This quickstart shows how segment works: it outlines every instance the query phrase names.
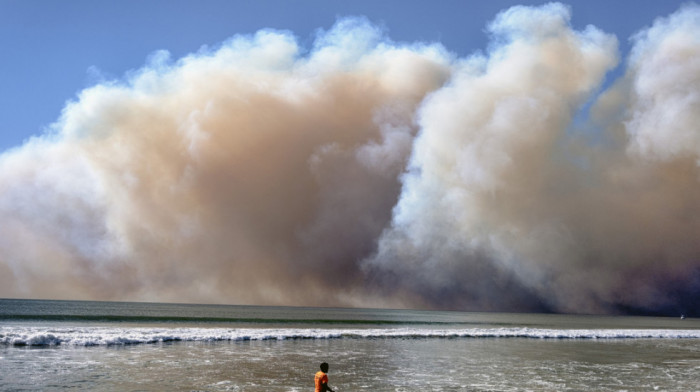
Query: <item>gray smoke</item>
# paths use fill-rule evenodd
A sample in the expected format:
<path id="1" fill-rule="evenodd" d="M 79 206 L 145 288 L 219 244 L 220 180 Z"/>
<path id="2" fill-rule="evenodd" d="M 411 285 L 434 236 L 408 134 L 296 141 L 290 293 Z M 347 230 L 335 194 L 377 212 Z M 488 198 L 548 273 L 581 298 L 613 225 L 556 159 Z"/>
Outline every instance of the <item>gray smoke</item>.
<path id="1" fill-rule="evenodd" d="M 367 261 L 367 265 L 393 277 L 398 287 L 417 287 L 432 303 L 492 309 L 552 310 L 569 312 L 670 311 L 696 306 L 693 302 L 700 290 L 700 247 L 695 238 L 700 220 L 698 153 L 700 81 L 700 10 L 695 5 L 656 22 L 652 28 L 636 35 L 626 76 L 596 101 L 587 124 L 578 126 L 573 119 L 600 86 L 604 76 L 616 63 L 616 39 L 590 27 L 578 33 L 568 27 L 569 10 L 557 3 L 537 8 L 513 8 L 499 15 L 489 29 L 502 43 L 488 57 L 471 59 L 456 70 L 449 84 L 427 99 L 419 113 L 421 132 L 415 142 L 412 158 L 390 228 L 383 233 L 377 254 Z"/>

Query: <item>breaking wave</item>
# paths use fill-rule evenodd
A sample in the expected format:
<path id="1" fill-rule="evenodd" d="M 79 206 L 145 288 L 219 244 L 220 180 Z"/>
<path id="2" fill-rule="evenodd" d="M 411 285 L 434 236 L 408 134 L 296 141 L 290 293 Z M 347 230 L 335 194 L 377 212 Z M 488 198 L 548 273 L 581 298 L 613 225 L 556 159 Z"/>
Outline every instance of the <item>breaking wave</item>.
<path id="1" fill-rule="evenodd" d="M 481 328 L 459 329 L 424 329 L 408 328 L 386 329 L 270 329 L 186 328 L 149 328 L 71 327 L 58 328 L 38 327 L 1 327 L 0 332 L 0 345 L 11 346 L 116 346 L 139 344 L 152 344 L 172 342 L 260 341 L 267 340 L 320 339 L 426 339 L 441 338 L 445 339 L 494 338 L 567 339 L 700 339 L 700 330 L 632 329 L 550 329 L 528 328 Z"/>

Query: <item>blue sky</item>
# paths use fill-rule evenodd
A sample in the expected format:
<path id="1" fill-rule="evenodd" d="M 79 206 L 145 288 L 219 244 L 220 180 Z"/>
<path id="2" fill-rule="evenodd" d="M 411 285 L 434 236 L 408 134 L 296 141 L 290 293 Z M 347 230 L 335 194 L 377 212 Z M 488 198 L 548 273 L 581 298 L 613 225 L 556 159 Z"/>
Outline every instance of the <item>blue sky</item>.
<path id="1" fill-rule="evenodd" d="M 363 0 L 353 1 L 233 1 L 133 0 L 111 1 L 73 0 L 68 1 L 0 0 L 0 46 L 3 52 L 0 68 L 0 152 L 20 145 L 29 137 L 42 133 L 45 126 L 56 120 L 67 101 L 75 98 L 77 92 L 104 79 L 120 78 L 130 70 L 140 68 L 154 51 L 164 49 L 171 53 L 172 58 L 178 58 L 206 46 L 216 46 L 233 35 L 252 33 L 263 28 L 291 30 L 304 43 L 311 43 L 317 29 L 329 29 L 339 16 L 362 15 L 387 29 L 389 37 L 397 41 L 438 41 L 451 51 L 463 56 L 485 48 L 487 38 L 483 28 L 499 11 L 516 4 L 542 4 L 538 1 L 367 1 Z M 618 36 L 623 56 L 629 47 L 627 41 L 630 35 L 653 22 L 656 17 L 669 15 L 679 7 L 680 1 L 627 0 L 621 1 L 568 1 L 573 9 L 572 23 L 578 30 L 589 23 Z"/>

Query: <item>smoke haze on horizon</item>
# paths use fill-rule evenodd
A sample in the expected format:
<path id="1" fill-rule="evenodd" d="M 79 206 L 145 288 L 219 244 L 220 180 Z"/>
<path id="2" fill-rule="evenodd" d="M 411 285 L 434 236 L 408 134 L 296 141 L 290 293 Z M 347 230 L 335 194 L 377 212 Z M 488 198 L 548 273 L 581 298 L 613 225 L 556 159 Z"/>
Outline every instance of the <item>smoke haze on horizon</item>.
<path id="1" fill-rule="evenodd" d="M 339 19 L 333 29 L 319 32 L 310 48 L 303 47 L 291 32 L 262 30 L 253 35 L 235 36 L 220 46 L 173 60 L 166 51 L 155 52 L 143 68 L 83 90 L 46 134 L 0 154 L 0 297 L 53 298 L 289 305 L 404 307 L 475 310 L 619 313 L 700 314 L 700 176 L 700 6 L 689 4 L 633 36 L 630 56 L 621 59 L 617 37 L 591 26 L 579 31 L 570 26 L 571 9 L 556 2 L 537 7 L 516 6 L 499 13 L 486 27 L 491 42 L 486 52 L 460 58 L 438 43 L 397 43 L 383 29 L 360 17 Z M 625 74 L 603 90 L 607 76 L 620 65 Z"/>

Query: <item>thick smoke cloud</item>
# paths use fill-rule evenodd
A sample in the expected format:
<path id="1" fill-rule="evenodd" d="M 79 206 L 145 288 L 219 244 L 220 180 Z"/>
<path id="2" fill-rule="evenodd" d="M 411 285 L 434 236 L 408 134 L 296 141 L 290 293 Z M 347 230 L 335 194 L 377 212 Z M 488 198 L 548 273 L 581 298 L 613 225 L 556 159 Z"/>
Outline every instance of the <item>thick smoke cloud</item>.
<path id="1" fill-rule="evenodd" d="M 450 83 L 427 99 L 420 113 L 421 134 L 416 139 L 409 171 L 403 178 L 403 192 L 394 213 L 392 227 L 383 234 L 377 255 L 368 263 L 382 270 L 390 270 L 402 284 L 418 285 L 435 302 L 445 297 L 463 306 L 475 303 L 484 308 L 548 308 L 552 294 L 567 295 L 568 286 L 550 288 L 570 274 L 576 274 L 577 261 L 567 246 L 567 211 L 579 203 L 571 203 L 571 192 L 581 181 L 569 181 L 576 174 L 575 165 L 564 152 L 568 128 L 575 114 L 617 60 L 615 39 L 591 27 L 582 32 L 573 32 L 568 25 L 569 10 L 560 4 L 551 4 L 540 8 L 513 8 L 499 15 L 489 26 L 489 31 L 500 44 L 486 57 L 473 57 L 458 65 Z M 564 301 L 565 306 L 576 300 L 575 296 Z"/>
<path id="2" fill-rule="evenodd" d="M 700 69 L 700 8 L 689 7 L 636 36 L 627 74 L 615 87 L 601 95 L 591 111 L 590 122 L 577 129 L 574 119 L 616 62 L 616 39 L 591 27 L 576 33 L 568 27 L 569 10 L 556 4 L 533 9 L 515 7 L 499 15 L 489 29 L 501 44 L 486 58 L 472 58 L 455 71 L 450 83 L 427 99 L 419 114 L 421 128 L 390 228 L 382 236 L 377 254 L 366 263 L 394 278 L 398 287 L 417 286 L 424 297 L 466 307 L 476 302 L 480 308 L 550 310 L 573 312 L 677 312 L 698 309 L 693 300 L 700 291 L 700 248 L 695 238 L 700 216 L 697 149 Z"/>
<path id="3" fill-rule="evenodd" d="M 290 33 L 271 31 L 235 37 L 218 48 L 172 61 L 165 52 L 154 53 L 148 64 L 123 80 L 88 88 L 66 107 L 50 133 L 0 156 L 0 296 L 305 305 L 382 306 L 582 312 L 699 312 L 693 300 L 700 292 L 700 247 L 694 237 L 700 230 L 700 131 L 700 7 L 687 6 L 636 35 L 625 75 L 606 91 L 599 92 L 607 74 L 619 64 L 617 38 L 592 27 L 577 32 L 569 25 L 570 9 L 557 3 L 538 7 L 514 7 L 499 14 L 487 27 L 492 42 L 487 53 L 458 59 L 439 44 L 401 44 L 390 41 L 382 30 L 362 19 L 341 19 L 331 31 L 321 32 L 307 52 Z"/>
<path id="4" fill-rule="evenodd" d="M 383 32 L 362 19 L 345 19 L 319 37 L 308 56 L 289 33 L 262 31 L 253 36 L 235 37 L 215 51 L 195 54 L 172 63 L 165 52 L 156 53 L 146 67 L 132 74 L 126 82 L 102 84 L 81 92 L 78 100 L 67 105 L 51 136 L 35 140 L 2 156 L 0 181 L 1 259 L 11 286 L 3 285 L 4 295 L 51 297 L 277 304 L 372 304 L 372 296 L 365 293 L 357 261 L 371 254 L 373 242 L 387 223 L 401 187 L 398 178 L 405 165 L 416 131 L 413 115 L 425 94 L 441 86 L 449 76 L 450 55 L 439 45 L 395 45 L 386 39 Z"/>

